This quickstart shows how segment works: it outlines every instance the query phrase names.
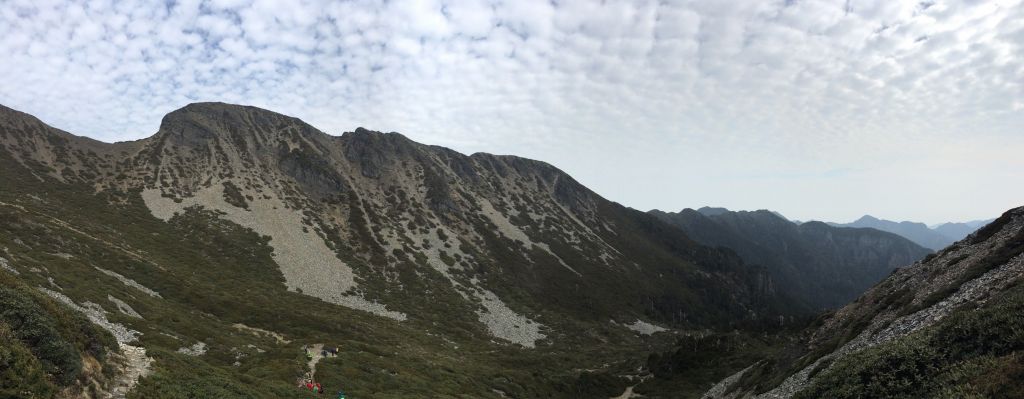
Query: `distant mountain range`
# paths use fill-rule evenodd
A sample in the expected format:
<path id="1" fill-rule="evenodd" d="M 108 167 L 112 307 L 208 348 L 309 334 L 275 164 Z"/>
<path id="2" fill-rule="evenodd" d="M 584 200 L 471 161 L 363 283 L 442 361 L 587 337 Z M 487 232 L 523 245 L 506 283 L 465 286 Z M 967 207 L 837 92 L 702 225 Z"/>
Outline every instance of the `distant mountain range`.
<path id="1" fill-rule="evenodd" d="M 834 223 L 828 223 L 833 226 L 840 227 L 872 228 L 900 235 L 924 247 L 934 250 L 942 249 L 951 244 L 962 239 L 979 228 L 994 220 L 994 219 L 972 221 L 961 223 L 945 223 L 932 228 L 923 223 L 906 221 L 897 222 L 876 218 L 868 214 L 855 221 L 847 224 Z"/>
<path id="2" fill-rule="evenodd" d="M 908 265 L 928 255 L 930 251 L 898 235 L 874 229 L 834 227 L 821 222 L 793 223 L 775 212 L 765 210 L 736 212 L 723 208 L 704 207 L 697 210 L 685 209 L 677 213 L 668 213 L 657 210 L 649 211 L 652 215 L 681 229 L 692 239 L 704 245 L 728 248 L 738 253 L 745 262 L 764 266 L 778 286 L 777 290 L 788 294 L 810 307 L 818 309 L 842 306 L 856 297 L 897 268 Z"/>

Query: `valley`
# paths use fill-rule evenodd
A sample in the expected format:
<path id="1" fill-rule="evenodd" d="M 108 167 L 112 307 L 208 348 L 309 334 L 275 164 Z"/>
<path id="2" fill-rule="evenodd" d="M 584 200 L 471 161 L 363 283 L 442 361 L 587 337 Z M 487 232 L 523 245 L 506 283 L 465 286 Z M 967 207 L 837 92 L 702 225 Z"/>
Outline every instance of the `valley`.
<path id="1" fill-rule="evenodd" d="M 155 136 L 140 141 L 108 144 L 74 136 L 12 109 L 0 108 L 0 253 L 3 299 L 41 308 L 40 326 L 60 325 L 68 313 L 90 326 L 82 337 L 48 326 L 81 356 L 46 357 L 34 339 L 3 345 L 38 376 L 6 377 L 0 387 L 6 393 L 44 392 L 39 397 L 310 397 L 303 378 L 309 374 L 329 394 L 379 398 L 442 397 L 700 397 L 763 391 L 793 370 L 804 372 L 822 363 L 804 350 L 808 323 L 854 325 L 821 348 L 847 348 L 875 313 L 847 322 L 832 321 L 866 301 L 929 309 L 933 300 L 886 288 L 926 266 L 971 257 L 970 250 L 934 254 L 900 237 L 876 230 L 832 228 L 822 223 L 797 225 L 768 212 L 701 214 L 689 209 L 677 214 L 639 212 L 604 199 L 548 164 L 511 156 L 469 155 L 416 143 L 399 134 L 360 130 L 330 137 L 299 120 L 259 108 L 203 102 L 170 113 Z M 963 278 L 977 292 L 999 292 L 1018 276 L 1011 268 L 997 286 L 990 277 Z M 337 356 L 306 355 L 307 348 L 338 348 Z M 857 299 L 834 316 L 818 316 L 819 311 Z M 16 314 L 4 313 L 0 333 L 10 330 Z M 896 305 L 873 305 L 870 312 L 896 312 Z M 1015 246 L 992 264 L 1014 258 Z M 787 368 L 764 366 L 780 357 Z M 60 372 L 67 378 L 38 377 Z"/>

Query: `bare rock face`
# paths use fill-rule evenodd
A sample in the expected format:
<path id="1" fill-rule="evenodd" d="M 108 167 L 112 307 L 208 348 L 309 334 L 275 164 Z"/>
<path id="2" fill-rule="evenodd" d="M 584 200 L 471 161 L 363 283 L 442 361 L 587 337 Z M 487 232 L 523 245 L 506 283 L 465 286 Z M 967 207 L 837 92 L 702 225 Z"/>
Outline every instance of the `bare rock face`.
<path id="1" fill-rule="evenodd" d="M 169 222 L 193 210 L 238 225 L 267 238 L 288 290 L 398 321 L 414 317 L 442 320 L 454 313 L 478 321 L 481 331 L 522 347 L 534 347 L 570 320 L 647 320 L 665 326 L 725 324 L 743 319 L 767 317 L 779 311 L 772 280 L 763 269 L 747 267 L 733 254 L 697 245 L 676 229 L 648 215 L 605 200 L 549 164 L 517 157 L 482 154 L 466 155 L 444 148 L 419 144 L 397 133 L 382 133 L 360 128 L 340 136 L 329 136 L 298 119 L 253 107 L 216 103 L 191 104 L 165 116 L 156 135 L 131 143 L 107 144 L 73 136 L 10 109 L 0 109 L 0 149 L 32 173 L 57 177 L 71 184 L 89 184 L 98 192 L 124 202 L 142 201 L 154 217 Z"/>

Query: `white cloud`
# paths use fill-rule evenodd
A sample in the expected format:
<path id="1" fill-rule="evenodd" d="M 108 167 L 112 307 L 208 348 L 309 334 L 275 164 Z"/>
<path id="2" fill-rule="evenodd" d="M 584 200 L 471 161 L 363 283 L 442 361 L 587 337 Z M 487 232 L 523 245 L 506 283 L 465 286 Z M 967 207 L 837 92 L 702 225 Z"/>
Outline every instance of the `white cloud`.
<path id="1" fill-rule="evenodd" d="M 343 1 L 186 0 L 159 7 L 132 1 L 58 2 L 11 0 L 0 11 L 0 103 L 35 114 L 57 127 L 109 141 L 140 138 L 155 132 L 162 115 L 191 101 L 243 102 L 298 116 L 334 135 L 358 126 L 404 133 L 421 141 L 471 151 L 511 153 L 552 161 L 607 197 L 639 208 L 723 205 L 745 208 L 771 207 L 798 218 L 848 219 L 864 212 L 930 221 L 988 216 L 1024 197 L 1024 188 L 995 184 L 996 176 L 1021 178 L 1024 117 L 1024 7 L 1019 0 L 992 2 L 937 1 L 933 4 L 899 1 L 838 2 L 821 0 L 773 1 L 471 0 Z M 823 176 L 833 170 L 852 170 L 823 179 L 796 176 Z"/>

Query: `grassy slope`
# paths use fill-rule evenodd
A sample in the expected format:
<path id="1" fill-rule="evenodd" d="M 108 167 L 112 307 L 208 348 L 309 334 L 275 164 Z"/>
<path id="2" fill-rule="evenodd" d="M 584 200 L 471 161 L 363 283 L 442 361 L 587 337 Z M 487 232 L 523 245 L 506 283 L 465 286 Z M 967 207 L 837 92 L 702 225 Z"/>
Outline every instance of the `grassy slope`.
<path id="1" fill-rule="evenodd" d="M 838 360 L 806 389 L 798 394 L 796 398 L 921 397 L 1024 397 L 1024 388 L 1019 383 L 1024 377 L 1024 359 L 1020 356 L 1024 347 L 1024 286 L 1017 286 L 993 299 L 980 309 L 962 309 L 933 326 L 885 344 L 852 354 Z"/>
<path id="2" fill-rule="evenodd" d="M 300 349 L 303 344 L 321 342 L 342 347 L 342 357 L 326 361 L 319 375 L 331 391 L 344 387 L 353 397 L 494 397 L 496 388 L 518 397 L 572 397 L 589 390 L 601 391 L 597 396 L 615 392 L 621 384 L 598 377 L 603 373 L 614 374 L 634 369 L 643 362 L 638 356 L 658 348 L 603 323 L 592 325 L 602 338 L 567 336 L 561 345 L 540 350 L 524 350 L 492 343 L 480 326 L 470 323 L 437 324 L 414 320 L 397 323 L 286 291 L 265 241 L 253 233 L 196 211 L 165 224 L 151 216 L 137 196 L 91 195 L 91 188 L 37 180 L 8 159 L 0 157 L 0 201 L 17 206 L 0 206 L 0 246 L 30 286 L 49 286 L 48 277 L 78 302 L 93 301 L 112 311 L 109 318 L 143 332 L 140 341 L 156 360 L 154 374 L 143 380 L 134 397 L 304 397 L 292 384 L 306 370 Z M 94 266 L 118 272 L 160 293 L 162 298 L 150 297 L 96 270 Z M 283 333 L 292 343 L 284 344 L 230 327 L 235 322 Z M 107 294 L 127 302 L 146 319 L 138 320 L 115 312 Z M 204 341 L 211 350 L 200 358 L 189 358 L 174 351 Z M 465 314 L 451 314 L 453 320 L 465 319 Z M 583 373 L 579 369 L 600 369 L 598 373 Z M 610 340 L 616 345 L 601 345 Z"/>
<path id="3" fill-rule="evenodd" d="M 672 351 L 650 354 L 645 366 L 651 373 L 651 377 L 636 387 L 634 391 L 649 398 L 666 398 L 699 397 L 718 381 L 740 370 L 761 359 L 776 355 L 793 332 L 787 330 L 758 334 L 735 332 L 681 337 Z"/>
<path id="4" fill-rule="evenodd" d="M 0 397 L 47 397 L 67 388 L 75 389 L 83 385 L 87 377 L 103 378 L 103 375 L 90 375 L 83 364 L 84 359 L 91 361 L 103 361 L 111 349 L 116 350 L 116 343 L 110 334 L 91 324 L 84 316 L 28 286 L 9 273 L 3 272 L 0 276 Z"/>

